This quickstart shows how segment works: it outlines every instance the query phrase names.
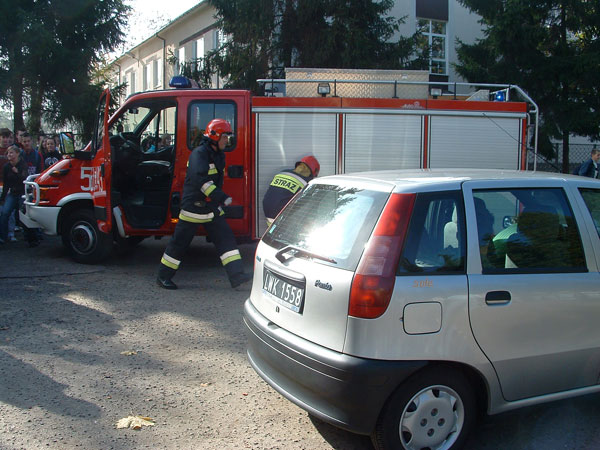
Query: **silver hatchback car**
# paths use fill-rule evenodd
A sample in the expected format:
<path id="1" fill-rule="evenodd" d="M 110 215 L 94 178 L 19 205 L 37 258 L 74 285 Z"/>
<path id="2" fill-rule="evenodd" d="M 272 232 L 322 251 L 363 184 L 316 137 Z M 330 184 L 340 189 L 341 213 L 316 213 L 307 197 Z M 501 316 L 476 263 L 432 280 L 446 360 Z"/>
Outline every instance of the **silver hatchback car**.
<path id="1" fill-rule="evenodd" d="M 317 178 L 287 206 L 264 235 L 256 251 L 254 283 L 243 313 L 249 336 L 248 357 L 256 372 L 277 391 L 318 418 L 355 433 L 371 435 L 376 449 L 448 449 L 461 447 L 480 410 L 492 414 L 525 406 L 600 391 L 600 181 L 576 176 L 544 173 L 467 169 L 461 170 L 386 171 Z"/>

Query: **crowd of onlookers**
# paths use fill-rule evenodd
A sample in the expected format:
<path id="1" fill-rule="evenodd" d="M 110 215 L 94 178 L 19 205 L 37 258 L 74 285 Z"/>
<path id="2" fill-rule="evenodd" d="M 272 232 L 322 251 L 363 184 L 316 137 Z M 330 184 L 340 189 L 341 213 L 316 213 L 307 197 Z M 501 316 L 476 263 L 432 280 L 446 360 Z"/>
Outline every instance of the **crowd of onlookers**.
<path id="1" fill-rule="evenodd" d="M 39 229 L 30 229 L 19 223 L 18 212 L 23 203 L 24 187 L 23 182 L 31 175 L 40 173 L 63 158 L 58 149 L 59 145 L 57 136 L 39 133 L 36 139 L 24 129 L 19 129 L 14 133 L 7 128 L 1 128 L 0 133 L 0 184 L 2 192 L 0 196 L 0 244 L 16 240 L 15 231 L 23 231 L 24 237 L 31 247 L 37 246 L 42 236 Z"/>

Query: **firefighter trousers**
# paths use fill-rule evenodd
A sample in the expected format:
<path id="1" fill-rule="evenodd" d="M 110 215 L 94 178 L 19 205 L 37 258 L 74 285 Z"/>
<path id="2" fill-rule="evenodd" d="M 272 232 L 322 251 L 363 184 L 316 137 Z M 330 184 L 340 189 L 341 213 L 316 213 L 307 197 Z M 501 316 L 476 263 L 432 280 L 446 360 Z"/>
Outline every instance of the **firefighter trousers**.
<path id="1" fill-rule="evenodd" d="M 241 257 L 233 232 L 223 216 L 218 216 L 209 222 L 201 223 L 195 223 L 180 219 L 176 226 L 174 233 L 161 259 L 158 276 L 163 279 L 171 279 L 175 274 L 187 249 L 196 233 L 198 226 L 202 225 L 205 229 L 208 238 L 212 241 L 216 248 L 230 281 L 237 275 L 244 271 Z"/>

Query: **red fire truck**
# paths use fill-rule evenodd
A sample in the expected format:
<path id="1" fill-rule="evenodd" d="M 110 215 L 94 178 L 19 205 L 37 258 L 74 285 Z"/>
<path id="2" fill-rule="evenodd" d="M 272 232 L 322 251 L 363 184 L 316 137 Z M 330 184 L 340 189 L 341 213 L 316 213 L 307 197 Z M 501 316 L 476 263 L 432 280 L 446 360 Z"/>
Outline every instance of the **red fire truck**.
<path id="1" fill-rule="evenodd" d="M 134 245 L 146 237 L 171 235 L 177 222 L 183 183 L 190 151 L 197 146 L 209 121 L 217 117 L 228 120 L 234 131 L 233 145 L 229 149 L 224 189 L 234 200 L 226 210 L 228 220 L 237 238 L 258 239 L 266 228 L 261 200 L 274 174 L 310 153 L 320 161 L 322 175 L 391 168 L 467 167 L 527 169 L 527 140 L 537 127 L 537 107 L 518 87 L 496 85 L 486 89 L 476 85 L 477 93 L 458 97 L 453 83 L 454 94 L 423 81 L 424 91 L 397 99 L 403 80 L 375 81 L 393 90 L 388 98 L 352 97 L 345 95 L 341 86 L 359 87 L 355 82 L 332 79 L 262 80 L 267 86 L 268 96 L 253 96 L 246 90 L 203 90 L 191 88 L 188 79 L 173 79 L 173 89 L 131 95 L 110 118 L 108 113 L 109 91 L 104 92 L 99 104 L 92 141 L 82 151 L 71 148 L 70 155 L 26 183 L 26 204 L 20 218 L 29 226 L 42 228 L 47 235 L 59 235 L 75 260 L 82 263 L 96 263 L 108 255 L 115 241 L 120 246 Z M 294 92 L 294 86 L 313 89 L 321 96 L 310 97 L 273 95 L 277 89 Z M 515 91 L 520 101 L 506 101 Z M 415 82 L 404 81 L 413 90 Z M 503 101 L 489 101 L 494 96 Z"/>

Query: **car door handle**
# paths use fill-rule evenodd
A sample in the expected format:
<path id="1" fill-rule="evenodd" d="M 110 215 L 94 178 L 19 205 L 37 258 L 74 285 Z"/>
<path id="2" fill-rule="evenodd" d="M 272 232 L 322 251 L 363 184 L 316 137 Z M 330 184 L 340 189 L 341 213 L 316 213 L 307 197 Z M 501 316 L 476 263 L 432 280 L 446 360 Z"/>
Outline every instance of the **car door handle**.
<path id="1" fill-rule="evenodd" d="M 485 299 L 486 304 L 491 305 L 497 305 L 506 304 L 510 303 L 511 299 L 511 294 L 507 291 L 491 291 L 486 294 Z"/>

